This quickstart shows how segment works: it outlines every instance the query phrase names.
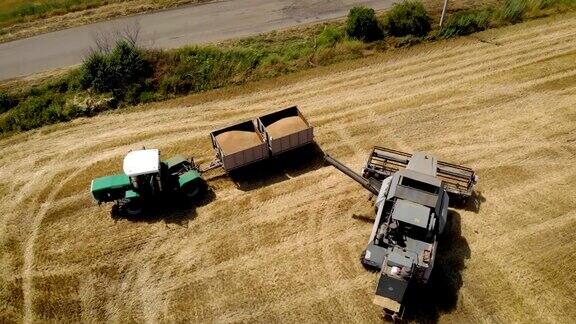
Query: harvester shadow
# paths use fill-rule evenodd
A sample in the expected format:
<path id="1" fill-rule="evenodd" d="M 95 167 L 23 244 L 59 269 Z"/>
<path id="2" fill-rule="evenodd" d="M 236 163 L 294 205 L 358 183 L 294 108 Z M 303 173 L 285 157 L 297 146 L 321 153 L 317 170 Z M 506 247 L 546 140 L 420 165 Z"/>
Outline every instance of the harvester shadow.
<path id="1" fill-rule="evenodd" d="M 353 214 L 352 217 L 353 219 L 358 220 L 359 220 L 366 223 L 372 224 L 376 221 L 375 220 L 374 216 L 371 216 L 363 214 Z"/>
<path id="2" fill-rule="evenodd" d="M 465 268 L 465 260 L 470 258 L 471 252 L 467 240 L 461 236 L 461 217 L 459 213 L 450 209 L 448 216 L 448 221 L 447 226 L 439 241 L 437 253 L 433 271 L 427 285 L 422 287 L 409 287 L 406 297 L 405 304 L 406 310 L 404 316 L 404 320 L 430 323 L 434 323 L 438 322 L 440 315 L 454 311 L 457 305 L 459 291 L 463 283 L 462 272 Z"/>
<path id="3" fill-rule="evenodd" d="M 167 198 L 163 199 L 158 199 L 144 206 L 142 213 L 135 215 L 130 215 L 120 211 L 117 205 L 113 206 L 111 213 L 111 217 L 116 220 L 124 219 L 134 222 L 156 223 L 162 221 L 168 226 L 172 224 L 184 227 L 187 227 L 189 222 L 193 220 L 197 215 L 196 208 L 207 205 L 216 199 L 216 193 L 209 188 L 199 200 L 192 202 L 180 197 Z"/>
<path id="4" fill-rule="evenodd" d="M 452 207 L 469 211 L 476 213 L 479 213 L 481 206 L 486 200 L 481 191 L 474 190 L 469 198 L 465 200 L 458 200 L 457 199 L 455 203 L 451 203 Z"/>
<path id="5" fill-rule="evenodd" d="M 283 153 L 273 158 L 241 168 L 237 170 L 230 172 L 229 176 L 239 189 L 243 191 L 250 191 L 288 180 L 292 178 L 321 168 L 325 166 L 323 158 L 324 154 L 320 147 L 315 142 L 311 144 Z"/>

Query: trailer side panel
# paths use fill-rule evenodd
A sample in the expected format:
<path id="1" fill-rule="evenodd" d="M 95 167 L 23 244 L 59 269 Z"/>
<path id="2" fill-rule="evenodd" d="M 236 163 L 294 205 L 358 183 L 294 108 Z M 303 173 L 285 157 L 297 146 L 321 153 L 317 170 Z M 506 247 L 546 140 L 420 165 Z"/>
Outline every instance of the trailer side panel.
<path id="1" fill-rule="evenodd" d="M 269 114 L 264 115 L 257 118 L 257 122 L 258 128 L 262 133 L 269 147 L 272 156 L 275 156 L 284 152 L 303 146 L 312 142 L 313 140 L 313 128 L 299 110 L 296 105 L 288 108 L 282 109 Z M 298 118 L 301 125 L 293 126 L 294 128 L 290 129 L 290 125 L 279 135 L 275 136 L 275 132 L 271 129 L 278 123 L 281 123 L 286 120 Z"/>
<path id="2" fill-rule="evenodd" d="M 221 162 L 223 168 L 228 172 L 253 163 L 266 159 L 269 155 L 266 141 L 264 139 L 263 135 L 255 125 L 253 121 L 247 121 L 236 124 L 211 132 L 211 136 L 212 144 L 216 154 L 216 158 Z M 254 132 L 258 137 L 258 143 L 247 148 L 231 153 L 227 153 L 219 142 L 217 136 L 231 131 L 239 131 Z"/>

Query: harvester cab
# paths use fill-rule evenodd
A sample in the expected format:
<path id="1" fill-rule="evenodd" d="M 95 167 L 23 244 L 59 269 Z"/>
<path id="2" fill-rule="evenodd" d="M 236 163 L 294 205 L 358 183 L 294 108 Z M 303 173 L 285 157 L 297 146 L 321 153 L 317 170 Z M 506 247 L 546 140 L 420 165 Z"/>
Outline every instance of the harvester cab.
<path id="1" fill-rule="evenodd" d="M 123 173 L 94 179 L 91 184 L 91 191 L 94 198 L 100 203 L 115 202 L 120 210 L 134 216 L 141 212 L 143 206 L 159 198 L 169 198 L 175 196 L 183 196 L 188 199 L 196 199 L 206 190 L 207 185 L 200 173 L 199 167 L 194 163 L 193 159 L 187 159 L 180 154 L 164 161 L 160 161 L 160 152 L 156 149 L 144 149 L 130 152 L 125 156 L 123 163 Z"/>
<path id="2" fill-rule="evenodd" d="M 361 262 L 365 268 L 380 272 L 374 303 L 384 308 L 385 312 L 395 318 L 401 318 L 404 311 L 402 303 L 409 284 L 427 284 L 433 268 L 439 235 L 443 232 L 446 225 L 449 200 L 448 193 L 466 196 L 472 189 L 477 177 L 471 169 L 438 161 L 435 157 L 422 153 L 408 154 L 377 147 L 372 153 L 361 176 L 328 155 L 324 158 L 332 165 L 359 183 L 377 197 L 375 202 L 376 214 L 375 220 L 366 250 L 362 253 Z M 397 156 L 409 157 L 398 161 Z"/>

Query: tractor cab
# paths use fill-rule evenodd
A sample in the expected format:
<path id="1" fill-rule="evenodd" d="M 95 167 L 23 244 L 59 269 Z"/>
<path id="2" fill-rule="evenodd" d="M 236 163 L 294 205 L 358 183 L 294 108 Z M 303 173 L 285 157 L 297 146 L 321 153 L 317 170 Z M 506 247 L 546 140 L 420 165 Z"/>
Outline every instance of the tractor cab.
<path id="1" fill-rule="evenodd" d="M 160 155 L 158 149 L 141 149 L 143 150 L 131 151 L 125 156 L 123 164 L 123 172 L 129 177 L 132 184 L 133 190 L 142 196 L 153 196 L 162 191 L 161 170 Z"/>

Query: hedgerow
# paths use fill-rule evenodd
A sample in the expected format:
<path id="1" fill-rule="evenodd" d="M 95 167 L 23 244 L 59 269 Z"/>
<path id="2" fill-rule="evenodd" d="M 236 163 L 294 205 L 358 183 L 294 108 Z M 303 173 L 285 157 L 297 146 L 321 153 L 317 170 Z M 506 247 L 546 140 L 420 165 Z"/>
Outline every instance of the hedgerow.
<path id="1" fill-rule="evenodd" d="M 378 23 L 374 10 L 362 7 L 351 8 L 346 24 L 331 23 L 305 34 L 289 33 L 284 34 L 274 33 L 252 37 L 216 46 L 195 46 L 166 51 L 158 50 L 144 50 L 136 46 L 129 38 L 118 41 L 112 49 L 93 52 L 86 57 L 81 67 L 70 72 L 61 77 L 50 79 L 34 86 L 8 90 L 0 89 L 0 129 L 2 133 L 27 130 L 84 116 L 91 116 L 101 111 L 146 102 L 161 100 L 181 95 L 272 77 L 321 65 L 327 65 L 344 60 L 362 57 L 372 52 L 390 47 L 410 46 L 434 37 L 424 38 L 430 30 L 430 18 L 421 2 L 407 1 L 396 5 L 383 18 L 383 24 Z M 444 27 L 431 34 L 444 38 L 467 35 L 494 26 L 513 23 L 529 18 L 576 7 L 576 0 L 534 0 L 528 5 L 526 0 L 506 0 L 501 7 L 493 8 L 489 7 L 461 11 L 448 15 Z M 385 36 L 380 26 L 384 26 L 387 37 L 395 37 L 392 41 L 372 42 Z"/>

